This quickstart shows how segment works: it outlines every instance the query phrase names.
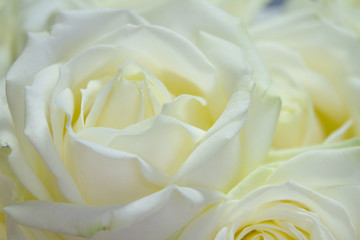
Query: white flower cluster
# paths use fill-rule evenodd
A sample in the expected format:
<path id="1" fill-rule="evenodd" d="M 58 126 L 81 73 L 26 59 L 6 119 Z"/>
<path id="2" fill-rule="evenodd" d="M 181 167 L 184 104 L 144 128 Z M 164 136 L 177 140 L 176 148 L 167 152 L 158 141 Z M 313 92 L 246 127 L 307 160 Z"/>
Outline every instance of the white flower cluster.
<path id="1" fill-rule="evenodd" d="M 131 0 L 0 0 L 0 240 L 99 240 L 224 239 L 281 240 L 289 239 L 356 240 L 360 237 L 360 1 L 332 0 L 309 1 L 289 0 L 275 6 L 264 0 Z"/>

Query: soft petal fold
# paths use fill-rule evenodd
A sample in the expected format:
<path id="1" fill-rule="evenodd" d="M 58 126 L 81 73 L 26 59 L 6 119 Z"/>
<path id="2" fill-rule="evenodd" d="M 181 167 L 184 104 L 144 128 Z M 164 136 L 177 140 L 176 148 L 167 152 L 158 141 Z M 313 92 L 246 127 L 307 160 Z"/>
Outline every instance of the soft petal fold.
<path id="1" fill-rule="evenodd" d="M 214 188 L 221 191 L 227 191 L 234 184 L 237 179 L 236 177 L 241 169 L 242 164 L 239 133 L 246 119 L 246 114 L 249 106 L 250 94 L 248 91 L 238 90 L 232 96 L 225 110 L 219 118 L 197 143 L 197 146 L 184 163 L 175 174 L 171 182 L 175 182 L 181 184 L 185 184 L 188 186 L 197 186 Z M 215 177 L 213 173 L 215 171 L 218 173 Z"/>
<path id="2" fill-rule="evenodd" d="M 161 191 L 125 205 L 116 205 L 101 207 L 95 207 L 80 205 L 39 201 L 29 201 L 20 203 L 6 208 L 5 211 L 19 224 L 30 227 L 58 233 L 78 236 L 89 237 L 95 236 L 95 239 L 114 239 L 114 237 L 128 239 L 165 239 L 175 232 L 179 230 L 191 219 L 205 207 L 220 200 L 221 194 L 207 190 L 184 188 L 174 186 L 170 186 Z M 159 224 L 161 224 L 161 231 L 159 231 Z M 95 235 L 99 232 L 98 236 Z"/>
<path id="3" fill-rule="evenodd" d="M 267 181 L 267 183 L 276 184 L 283 182 L 287 179 L 291 179 L 296 182 L 304 186 L 314 189 L 327 186 L 345 185 L 360 184 L 360 175 L 358 174 L 360 171 L 360 150 L 359 145 L 355 147 L 351 147 L 339 149 L 316 150 L 307 152 L 295 157 L 288 161 L 282 163 L 272 174 Z"/>
<path id="4" fill-rule="evenodd" d="M 209 105 L 207 101 L 203 98 L 191 95 L 186 94 L 182 94 L 176 98 L 172 101 L 163 105 L 161 113 L 162 114 L 170 116 L 183 122 L 203 130 L 208 130 L 211 126 L 213 124 L 213 120 L 209 112 Z"/>
<path id="5" fill-rule="evenodd" d="M 242 172 L 245 176 L 262 164 L 264 163 L 272 142 L 279 114 L 281 103 L 279 97 L 274 96 L 266 92 L 261 93 L 256 87 L 252 93 L 246 122 L 244 126 L 242 134 L 243 150 L 243 158 L 245 161 Z"/>
<path id="6" fill-rule="evenodd" d="M 70 202 L 83 203 L 84 201 L 72 178 L 63 163 L 61 156 L 58 152 L 52 140 L 49 123 L 49 116 L 46 115 L 49 103 L 50 95 L 51 91 L 57 80 L 58 67 L 56 65 L 45 69 L 35 76 L 33 85 L 26 87 L 25 93 L 26 97 L 26 122 L 24 131 L 29 140 L 36 149 L 41 158 L 52 173 L 56 177 L 59 187 L 64 195 Z M 58 200 L 60 198 L 55 196 Z"/>
<path id="7" fill-rule="evenodd" d="M 243 51 L 242 47 L 218 37 L 211 35 L 206 32 L 200 32 L 199 37 L 199 47 L 205 54 L 214 65 L 216 67 L 219 80 L 222 82 L 227 99 L 230 99 L 231 95 L 235 92 L 240 89 L 246 90 L 246 89 L 250 91 L 253 85 L 252 78 L 252 70 L 248 64 Z M 241 34 L 245 34 L 242 31 Z"/>
<path id="8" fill-rule="evenodd" d="M 247 24 L 248 24 L 255 20 L 255 19 L 259 13 L 265 6 L 269 1 L 270 0 L 260 0 L 256 1 L 246 0 L 209 0 L 214 3 L 216 3 L 215 4 L 231 14 L 240 18 Z"/>
<path id="9" fill-rule="evenodd" d="M 143 16 L 151 23 L 163 26 L 178 32 L 195 43 L 200 31 L 205 31 L 213 35 L 232 41 L 238 38 L 238 20 L 222 11 L 218 8 L 210 3 L 206 0 L 185 0 L 181 1 L 167 0 L 162 4 L 158 4 L 138 12 Z M 198 18 L 200 14 L 202 17 Z"/>
<path id="10" fill-rule="evenodd" d="M 264 234 L 268 231 L 263 229 L 261 223 L 267 223 L 279 227 L 283 229 L 282 233 L 288 235 L 285 239 L 300 237 L 294 226 L 312 239 L 327 239 L 331 240 L 345 237 L 349 239 L 357 239 L 357 234 L 353 224 L 348 213 L 342 204 L 316 192 L 308 188 L 299 185 L 291 181 L 289 181 L 277 186 L 269 185 L 260 187 L 251 192 L 244 197 L 239 199 L 235 198 L 213 207 L 198 217 L 188 226 L 184 230 L 180 239 L 185 239 L 190 236 L 204 237 L 211 238 L 225 236 L 229 239 L 233 239 L 233 237 L 246 235 L 247 227 L 255 227 L 258 231 L 258 235 Z"/>

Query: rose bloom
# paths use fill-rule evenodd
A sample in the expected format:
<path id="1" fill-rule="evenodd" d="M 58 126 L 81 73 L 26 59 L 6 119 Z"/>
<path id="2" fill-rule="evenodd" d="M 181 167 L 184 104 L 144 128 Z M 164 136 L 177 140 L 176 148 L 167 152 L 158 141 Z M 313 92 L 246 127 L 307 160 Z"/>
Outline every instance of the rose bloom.
<path id="1" fill-rule="evenodd" d="M 284 6 L 274 14 L 262 17 L 259 21 L 250 27 L 250 35 L 271 74 L 273 84 L 270 91 L 280 96 L 282 101 L 282 105 L 278 123 L 273 143 L 274 149 L 285 149 L 303 147 L 325 143 L 329 143 L 360 136 L 360 72 L 359 64 L 360 60 L 360 35 L 342 26 L 335 24 L 323 15 L 323 11 L 320 4 L 306 1 L 286 1 Z M 359 20 L 360 15 L 356 15 Z"/>
<path id="2" fill-rule="evenodd" d="M 178 239 L 262 239 L 274 240 L 283 239 L 319 239 L 323 240 L 342 239 L 357 240 L 360 236 L 360 213 L 359 209 L 360 193 L 360 154 L 359 139 L 353 139 L 345 148 L 310 151 L 278 164 L 263 165 L 253 172 L 230 191 L 222 203 L 214 205 L 191 222 L 179 235 Z"/>
<path id="3" fill-rule="evenodd" d="M 1 214 L 1 237 L 11 239 L 146 239 L 166 239 L 177 234 L 193 218 L 210 205 L 216 203 L 243 178 L 263 162 L 270 146 L 280 106 L 279 98 L 267 94 L 270 78 L 245 31 L 238 21 L 206 1 L 168 1 L 133 13 L 126 10 L 106 9 L 62 12 L 57 15 L 50 32 L 30 33 L 25 49 L 6 75 L 6 92 L 1 95 L 1 147 L 1 206 L 7 208 Z"/>

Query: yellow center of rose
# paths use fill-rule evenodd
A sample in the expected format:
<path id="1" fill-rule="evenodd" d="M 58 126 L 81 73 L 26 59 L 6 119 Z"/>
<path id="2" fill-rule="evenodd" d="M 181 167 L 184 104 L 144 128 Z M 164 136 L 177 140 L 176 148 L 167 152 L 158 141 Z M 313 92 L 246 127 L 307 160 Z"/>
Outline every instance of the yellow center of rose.
<path id="1" fill-rule="evenodd" d="M 248 221 L 243 222 L 243 226 L 239 227 L 235 234 L 235 240 L 261 240 L 265 239 L 274 240 L 282 239 L 285 240 L 300 239 L 304 240 L 311 239 L 310 235 L 314 234 L 313 227 L 314 224 L 322 225 L 317 216 L 304 206 L 292 201 L 276 201 L 264 205 L 260 208 L 253 215 L 249 217 Z"/>
<path id="2" fill-rule="evenodd" d="M 178 95 L 171 93 L 163 83 L 147 69 L 133 61 L 129 61 L 119 67 L 118 72 L 114 77 L 108 76 L 98 79 L 90 80 L 85 89 L 80 89 L 81 93 L 81 103 L 78 103 L 76 107 L 79 113 L 74 125 L 75 133 L 84 128 L 95 127 L 102 127 L 116 129 L 123 129 L 135 124 L 156 116 L 160 113 L 171 116 L 184 122 L 204 130 L 208 129 L 213 124 L 213 120 L 209 113 L 207 101 L 203 98 L 198 96 L 187 94 L 182 94 Z"/>

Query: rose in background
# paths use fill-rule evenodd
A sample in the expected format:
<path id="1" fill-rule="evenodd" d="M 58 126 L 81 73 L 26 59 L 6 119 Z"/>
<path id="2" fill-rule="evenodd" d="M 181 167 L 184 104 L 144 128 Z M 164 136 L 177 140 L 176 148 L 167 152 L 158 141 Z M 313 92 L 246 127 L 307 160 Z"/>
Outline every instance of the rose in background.
<path id="1" fill-rule="evenodd" d="M 220 201 L 225 194 L 250 172 L 262 163 L 269 149 L 280 106 L 279 99 L 268 94 L 269 77 L 247 34 L 234 18 L 207 2 L 207 1 L 170 1 L 144 9 L 137 9 L 138 14 L 123 10 L 104 9 L 62 12 L 57 15 L 50 32 L 29 33 L 26 48 L 6 75 L 6 95 L 11 115 L 1 115 L 1 121 L 11 123 L 1 136 L 3 161 L 9 164 L 1 169 L 8 192 L 6 196 L 7 232 L 9 239 L 76 239 L 67 235 L 100 239 L 165 239 L 177 233 L 189 221 L 209 205 Z"/>
<path id="2" fill-rule="evenodd" d="M 360 135 L 360 101 L 359 97 L 360 87 L 360 71 L 358 63 L 360 59 L 360 35 L 350 31 L 342 26 L 333 24 L 330 20 L 323 15 L 319 4 L 305 1 L 286 1 L 284 6 L 274 14 L 267 16 L 250 26 L 250 35 L 271 74 L 273 82 L 272 90 L 274 94 L 280 95 L 282 100 L 282 107 L 273 143 L 274 149 L 285 149 L 329 143 L 351 138 Z"/>
<path id="3" fill-rule="evenodd" d="M 360 11 L 360 4 L 358 0 L 337 0 L 333 1 L 327 0 L 320 0 L 321 5 L 320 9 L 327 18 L 331 21 L 336 24 L 340 24 L 342 27 L 346 27 L 360 34 L 360 17 L 359 19 Z"/>
<path id="4" fill-rule="evenodd" d="M 191 222 L 182 232 L 178 239 L 325 239 L 359 239 L 360 233 L 360 214 L 358 205 L 360 198 L 360 154 L 359 139 L 354 139 L 345 147 L 340 149 L 320 150 L 309 151 L 286 161 L 277 164 L 263 165 L 252 173 L 227 194 L 225 201 L 212 207 Z"/>
<path id="5" fill-rule="evenodd" d="M 179 239 L 358 239 L 360 235 L 360 213 L 358 209 L 360 180 L 359 176 L 360 158 L 359 138 L 353 138 L 359 135 L 359 73 L 357 68 L 360 43 L 357 35 L 335 26 L 323 18 L 319 12 L 319 5 L 292 2 L 276 15 L 268 15 L 266 19 L 254 24 L 249 34 L 253 39 L 270 72 L 273 82 L 271 91 L 282 97 L 282 107 L 273 144 L 274 149 L 288 149 L 318 144 L 317 147 L 270 152 L 267 162 L 277 162 L 261 166 L 255 170 L 228 193 L 224 201 L 210 208 L 190 223 L 179 235 Z"/>

